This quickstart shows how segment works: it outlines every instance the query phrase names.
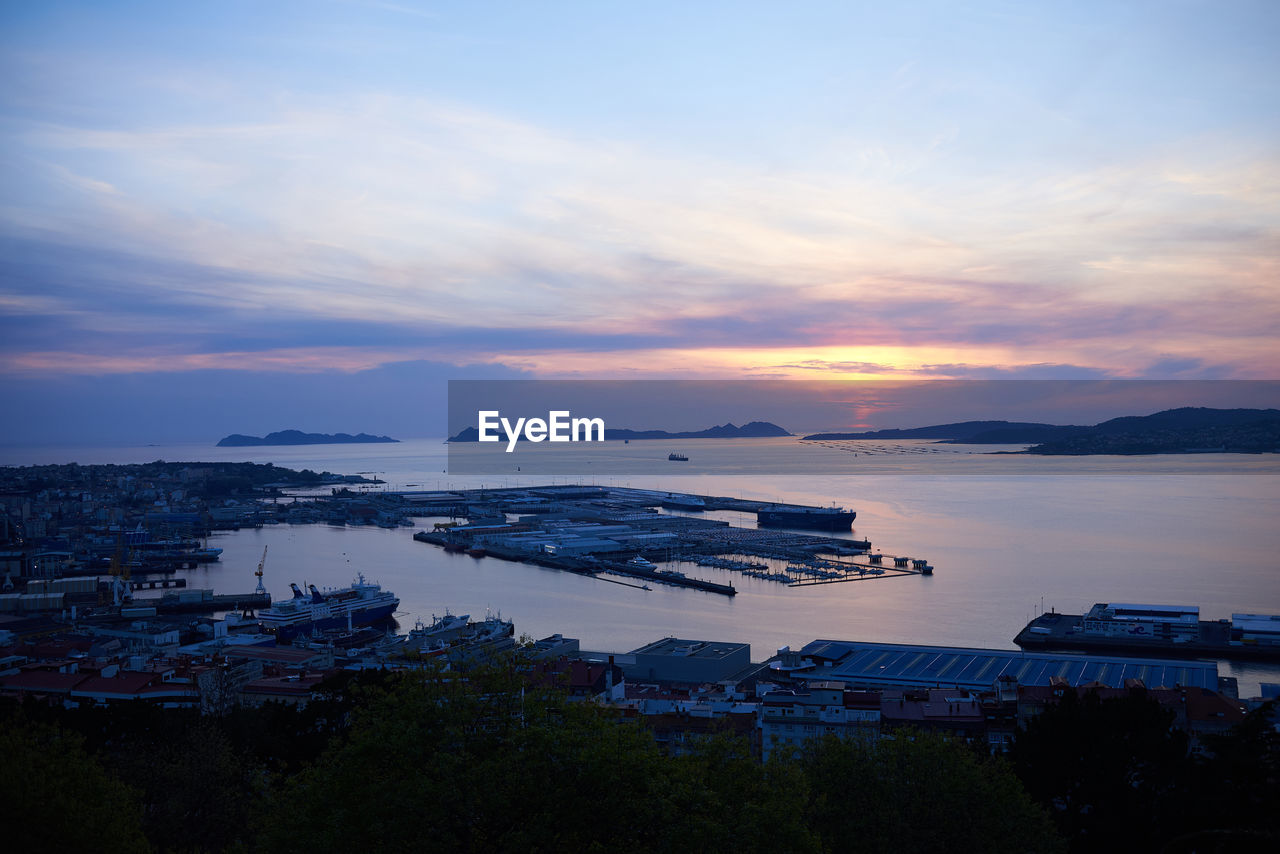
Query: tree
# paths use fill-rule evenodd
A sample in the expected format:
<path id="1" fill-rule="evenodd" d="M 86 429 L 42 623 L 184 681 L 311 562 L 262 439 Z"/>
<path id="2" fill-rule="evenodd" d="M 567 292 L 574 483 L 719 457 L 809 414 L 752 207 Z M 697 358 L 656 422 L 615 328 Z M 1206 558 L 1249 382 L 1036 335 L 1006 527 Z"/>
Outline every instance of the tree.
<path id="1" fill-rule="evenodd" d="M 1171 852 L 1215 850 L 1243 850 L 1248 847 L 1280 849 L 1280 733 L 1276 729 L 1276 702 L 1272 701 L 1254 710 L 1227 734 L 1202 737 L 1207 755 L 1197 758 L 1193 779 L 1196 785 L 1182 805 L 1185 810 L 1185 826 L 1192 829 L 1169 842 L 1165 849 Z"/>
<path id="2" fill-rule="evenodd" d="M 67 851 L 143 852 L 150 850 L 142 829 L 136 793 L 107 774 L 99 763 L 85 753 L 81 736 L 49 725 L 32 722 L 19 714 L 10 714 L 0 724 L 0 756 L 4 756 L 5 768 L 0 777 L 0 803 L 10 818 L 5 823 L 5 845 L 14 851 L 62 850 Z"/>
<path id="3" fill-rule="evenodd" d="M 772 791 L 761 768 L 738 743 L 718 743 L 697 756 L 677 760 L 663 754 L 647 731 L 619 719 L 613 710 L 522 684 L 514 673 L 500 666 L 465 674 L 430 672 L 407 674 L 358 712 L 349 735 L 281 791 L 261 828 L 265 850 L 403 849 L 427 844 L 439 851 L 581 851 L 650 852 L 700 850 L 766 850 L 764 840 L 779 839 L 769 821 L 803 831 L 795 796 Z M 789 810 L 769 807 L 787 804 L 789 796 L 796 805 Z M 767 850 L 797 850 L 784 842 Z"/>
<path id="4" fill-rule="evenodd" d="M 928 733 L 897 732 L 894 738 L 868 742 L 831 737 L 810 743 L 800 758 L 811 794 L 808 812 L 810 826 L 820 835 L 825 850 L 856 852 L 938 852 L 966 851 L 1000 852 L 1055 851 L 1065 848 L 1044 811 L 1033 803 L 1009 768 L 999 759 L 982 760 L 971 750 Z"/>
<path id="5" fill-rule="evenodd" d="M 1195 768 L 1189 753 L 1187 736 L 1173 726 L 1174 715 L 1143 693 L 1134 692 L 1122 698 L 1102 700 L 1094 690 L 1081 695 L 1068 689 L 1057 704 L 1049 706 L 1016 736 L 1011 755 L 1014 768 L 1033 798 L 1050 809 L 1062 833 L 1073 842 L 1073 849 L 1083 851 L 1101 845 L 1117 848 L 1147 849 L 1184 828 L 1195 787 Z"/>

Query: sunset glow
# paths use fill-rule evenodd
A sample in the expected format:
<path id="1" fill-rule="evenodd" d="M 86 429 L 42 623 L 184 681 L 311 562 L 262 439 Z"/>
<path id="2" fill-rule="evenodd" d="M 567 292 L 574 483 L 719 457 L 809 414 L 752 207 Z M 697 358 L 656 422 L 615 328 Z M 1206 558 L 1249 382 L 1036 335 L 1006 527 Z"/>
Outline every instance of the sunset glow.
<path id="1" fill-rule="evenodd" d="M 1273 378 L 1280 370 L 1280 179 L 1275 6 L 1263 3 L 1047 7 L 916 5 L 901 10 L 837 3 L 585 9 L 505 7 L 499 16 L 465 6 L 325 2 L 223 5 L 212 15 L 173 5 L 21 4 L 4 11 L 3 174 L 0 368 L 9 384 L 39 380 L 50 394 L 78 377 L 143 378 L 209 371 L 346 375 L 429 361 L 441 377 L 453 366 L 489 366 L 499 376 L 954 378 L 992 377 Z"/>

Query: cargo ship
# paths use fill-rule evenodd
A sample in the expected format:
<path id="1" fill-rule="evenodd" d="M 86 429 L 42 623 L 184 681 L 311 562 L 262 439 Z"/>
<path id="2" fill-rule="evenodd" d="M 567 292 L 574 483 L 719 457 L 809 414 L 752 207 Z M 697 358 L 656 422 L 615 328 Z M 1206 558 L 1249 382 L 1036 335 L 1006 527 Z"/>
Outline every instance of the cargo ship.
<path id="1" fill-rule="evenodd" d="M 294 596 L 258 613 L 259 620 L 264 630 L 275 634 L 279 640 L 288 640 L 301 633 L 368 625 L 391 616 L 399 604 L 399 599 L 389 591 L 383 591 L 380 585 L 366 582 L 361 573 L 349 588 L 327 590 L 322 593 L 313 585 L 309 585 L 310 596 L 303 593 L 296 584 L 290 584 Z"/>
<path id="2" fill-rule="evenodd" d="M 1097 603 L 1085 615 L 1048 612 L 1033 619 L 1013 638 L 1016 645 L 1029 650 L 1073 650 L 1161 657 L 1239 659 L 1280 661 L 1280 615 L 1235 613 L 1229 620 L 1200 621 L 1198 607 L 1124 603 Z"/>
<path id="3" fill-rule="evenodd" d="M 838 508 L 808 507 L 796 505 L 768 505 L 757 510 L 757 527 L 799 528 L 832 531 L 849 531 L 856 516 L 855 511 Z"/>

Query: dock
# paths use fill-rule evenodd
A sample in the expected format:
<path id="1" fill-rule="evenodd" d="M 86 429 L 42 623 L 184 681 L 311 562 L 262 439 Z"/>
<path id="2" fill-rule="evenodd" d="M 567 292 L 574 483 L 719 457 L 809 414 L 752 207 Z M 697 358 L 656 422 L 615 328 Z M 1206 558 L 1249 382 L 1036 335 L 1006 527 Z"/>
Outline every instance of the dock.
<path id="1" fill-rule="evenodd" d="M 530 564 L 594 577 L 604 572 L 729 596 L 737 595 L 733 586 L 682 576 L 673 576 L 659 571 L 630 566 L 626 562 L 600 559 L 590 555 L 586 556 L 559 557 L 545 554 L 526 554 L 490 545 L 484 549 L 483 557 Z M 443 547 L 452 543 L 449 536 L 442 533 L 428 533 L 420 530 L 412 536 L 415 540 Z M 599 579 L 609 581 L 613 579 Z"/>
<path id="2" fill-rule="evenodd" d="M 413 539 L 475 558 L 491 557 L 590 575 L 608 573 L 729 596 L 738 593 L 732 585 L 687 576 L 676 570 L 644 564 L 691 562 L 795 587 L 914 575 L 931 576 L 933 568 L 926 560 L 869 553 L 871 541 L 846 533 L 780 527 L 757 520 L 758 527 L 742 527 L 708 516 L 708 511 L 758 512 L 767 508 L 786 508 L 788 512 L 828 514 L 827 508 L 621 487 L 557 485 L 537 487 L 464 490 L 442 493 L 406 493 L 406 499 L 416 501 L 427 517 L 447 507 L 452 522 L 437 522 L 432 530 L 413 533 Z M 854 511 L 830 510 L 851 517 Z"/>
<path id="3" fill-rule="evenodd" d="M 216 594 L 209 590 L 196 590 L 192 589 L 157 597 L 135 598 L 132 602 L 132 607 L 155 607 L 158 614 L 187 613 L 209 613 L 221 611 L 267 608 L 271 603 L 271 595 L 266 593 Z"/>
<path id="4" fill-rule="evenodd" d="M 732 586 L 670 573 L 671 571 L 651 570 L 616 561 L 602 562 L 601 566 L 609 572 L 681 587 L 685 587 L 730 596 L 736 595 L 736 589 Z"/>

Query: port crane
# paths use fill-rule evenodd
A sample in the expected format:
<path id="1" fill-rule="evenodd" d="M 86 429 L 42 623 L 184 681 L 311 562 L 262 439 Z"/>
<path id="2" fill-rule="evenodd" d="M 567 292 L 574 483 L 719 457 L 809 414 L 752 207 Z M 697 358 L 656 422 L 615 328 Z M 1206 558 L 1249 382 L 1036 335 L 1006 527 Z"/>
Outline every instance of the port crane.
<path id="1" fill-rule="evenodd" d="M 130 589 L 130 581 L 131 577 L 130 564 L 124 560 L 124 539 L 122 534 L 117 543 L 117 547 L 112 557 L 109 570 L 111 578 L 110 587 L 114 606 L 120 607 L 132 601 L 132 593 Z M 99 604 L 102 604 L 102 597 L 100 593 Z"/>
<path id="2" fill-rule="evenodd" d="M 265 559 L 266 559 L 268 547 L 264 546 L 263 555 L 254 574 L 256 575 L 258 579 L 254 594 L 265 595 L 266 592 L 263 581 Z"/>

